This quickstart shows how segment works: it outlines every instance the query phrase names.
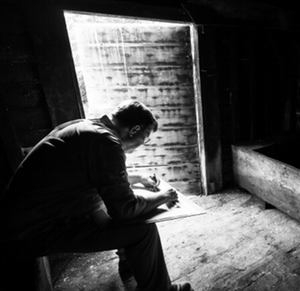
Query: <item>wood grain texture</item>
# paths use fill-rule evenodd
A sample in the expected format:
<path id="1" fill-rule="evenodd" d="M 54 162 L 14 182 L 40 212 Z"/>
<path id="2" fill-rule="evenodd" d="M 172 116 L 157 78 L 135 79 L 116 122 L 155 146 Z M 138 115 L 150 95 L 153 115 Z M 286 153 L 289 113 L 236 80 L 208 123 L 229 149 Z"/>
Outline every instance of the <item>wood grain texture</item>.
<path id="1" fill-rule="evenodd" d="M 232 147 L 233 155 L 233 165 L 235 181 L 240 186 L 272 205 L 296 219 L 300 221 L 300 170 L 292 166 L 272 158 L 266 156 L 255 151 L 255 150 L 263 147 L 265 145 L 255 143 L 251 145 L 241 145 Z"/>

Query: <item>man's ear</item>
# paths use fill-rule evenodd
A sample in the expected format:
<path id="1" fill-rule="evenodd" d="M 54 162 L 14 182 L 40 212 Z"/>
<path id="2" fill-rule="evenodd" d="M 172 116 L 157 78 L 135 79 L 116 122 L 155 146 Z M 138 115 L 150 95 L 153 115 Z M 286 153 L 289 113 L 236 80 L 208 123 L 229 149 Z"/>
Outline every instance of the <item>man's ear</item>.
<path id="1" fill-rule="evenodd" d="M 138 125 L 136 125 L 132 127 L 129 132 L 129 136 L 132 137 L 133 136 L 141 130 L 141 127 Z"/>

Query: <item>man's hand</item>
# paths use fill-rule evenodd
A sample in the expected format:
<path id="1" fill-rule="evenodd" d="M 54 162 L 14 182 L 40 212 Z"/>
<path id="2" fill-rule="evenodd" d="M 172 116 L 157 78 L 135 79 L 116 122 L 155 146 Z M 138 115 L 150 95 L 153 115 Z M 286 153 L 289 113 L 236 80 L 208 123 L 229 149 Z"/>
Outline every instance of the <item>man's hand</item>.
<path id="1" fill-rule="evenodd" d="M 135 193 L 136 196 L 140 196 L 144 198 L 146 202 L 145 208 L 143 209 L 139 215 L 143 215 L 148 213 L 159 207 L 161 205 L 166 204 L 168 208 L 172 208 L 172 207 L 176 206 L 177 202 L 179 202 L 179 193 L 171 186 L 167 183 L 162 180 L 161 180 L 159 185 L 159 189 L 157 192 L 153 192 L 149 191 L 146 189 L 138 189 Z"/>
<path id="2" fill-rule="evenodd" d="M 138 184 L 136 183 L 141 183 L 144 187 L 150 189 L 155 192 L 159 191 L 159 189 L 157 187 L 159 183 L 159 179 L 156 178 L 155 174 L 151 175 L 152 176 L 144 175 L 140 175 L 132 174 L 130 175 L 129 175 L 128 179 L 131 185 Z"/>
<path id="3" fill-rule="evenodd" d="M 174 207 L 177 204 L 178 200 L 178 194 L 176 190 L 172 188 L 165 191 L 167 192 L 165 193 L 167 202 L 166 203 L 167 207 L 170 208 Z"/>
<path id="4" fill-rule="evenodd" d="M 174 203 L 178 202 L 178 194 L 176 190 L 172 188 L 169 189 L 161 191 L 162 194 L 165 195 L 166 199 L 166 203 Z"/>
<path id="5" fill-rule="evenodd" d="M 154 174 L 150 176 L 144 175 L 145 176 L 141 176 L 140 184 L 141 182 L 145 188 L 150 188 L 152 191 L 157 192 L 159 191 L 158 184 L 159 186 L 159 181 L 155 174 Z"/>

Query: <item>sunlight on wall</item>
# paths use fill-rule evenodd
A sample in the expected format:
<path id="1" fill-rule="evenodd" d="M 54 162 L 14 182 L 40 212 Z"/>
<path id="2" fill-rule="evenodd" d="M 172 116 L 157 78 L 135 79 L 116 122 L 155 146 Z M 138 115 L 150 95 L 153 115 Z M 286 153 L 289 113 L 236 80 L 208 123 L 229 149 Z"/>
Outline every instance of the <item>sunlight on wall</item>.
<path id="1" fill-rule="evenodd" d="M 139 100 L 149 107 L 159 121 L 159 130 L 151 139 L 151 143 L 139 149 L 128 158 L 128 166 L 136 168 L 146 168 L 174 184 L 183 191 L 199 192 L 199 154 L 195 103 L 194 68 L 191 38 L 192 24 L 144 20 L 131 18 L 111 17 L 101 15 L 65 12 L 65 17 L 84 110 L 87 118 L 94 118 L 109 112 L 122 101 L 126 99 Z"/>

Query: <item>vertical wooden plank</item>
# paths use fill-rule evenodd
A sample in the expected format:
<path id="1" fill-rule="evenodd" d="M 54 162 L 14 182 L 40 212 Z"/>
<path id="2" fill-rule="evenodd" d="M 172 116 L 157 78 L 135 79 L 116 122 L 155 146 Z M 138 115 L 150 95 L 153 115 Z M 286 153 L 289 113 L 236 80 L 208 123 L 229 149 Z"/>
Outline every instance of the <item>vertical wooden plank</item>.
<path id="1" fill-rule="evenodd" d="M 237 54 L 236 59 L 237 57 L 238 73 L 238 80 L 237 78 L 238 84 L 239 93 L 238 104 L 239 118 L 238 122 L 240 126 L 240 140 L 248 140 L 250 137 L 250 131 L 252 122 L 251 109 L 251 98 L 249 94 L 249 80 L 251 77 L 249 74 L 249 60 L 247 52 L 248 41 L 246 37 L 245 29 L 236 29 L 237 37 Z"/>
<path id="2" fill-rule="evenodd" d="M 238 102 L 239 89 L 238 86 L 238 76 L 239 74 L 237 62 L 237 37 L 235 29 L 231 29 L 230 32 L 230 51 L 229 55 L 230 61 L 230 84 L 231 96 L 232 108 L 231 112 L 232 116 L 232 143 L 234 143 L 239 139 L 240 131 L 240 125 L 239 121 L 240 115 L 239 117 Z"/>
<path id="3" fill-rule="evenodd" d="M 220 140 L 222 151 L 221 159 L 222 165 L 222 169 L 223 187 L 230 183 L 232 180 L 232 172 L 231 151 L 230 146 L 232 142 L 232 98 L 231 83 L 230 81 L 232 64 L 231 63 L 232 59 L 230 57 L 231 33 L 231 28 L 218 28 L 217 38 L 216 41 L 217 45 L 218 79 L 218 84 L 220 99 Z"/>
<path id="4" fill-rule="evenodd" d="M 292 65 L 294 62 L 293 56 L 291 52 L 290 40 L 290 36 L 289 32 L 284 32 L 275 30 L 266 31 L 266 38 L 268 42 L 269 59 L 268 64 L 268 74 L 269 92 L 268 104 L 270 119 L 268 131 L 271 135 L 275 131 L 284 131 L 286 132 L 291 131 L 291 116 L 295 115 L 291 111 L 291 105 L 292 101 L 295 97 L 292 96 L 292 83 L 294 79 Z"/>
<path id="5" fill-rule="evenodd" d="M 263 122 L 262 118 L 263 118 L 261 111 L 262 111 L 262 92 L 263 88 L 260 83 L 260 77 L 261 71 L 259 65 L 260 67 L 261 62 L 259 56 L 259 47 L 260 41 L 258 41 L 258 34 L 255 28 L 254 30 L 253 28 L 251 36 L 252 40 L 251 48 L 251 52 L 252 62 L 251 60 L 252 68 L 252 74 L 250 77 L 252 80 L 252 84 L 253 96 L 256 107 L 255 117 L 253 115 L 255 130 L 255 135 L 258 139 L 259 138 L 263 136 L 263 125 L 262 127 Z"/>
<path id="6" fill-rule="evenodd" d="M 7 184 L 13 173 L 12 168 L 9 162 L 6 149 L 4 148 L 3 139 L 1 135 L 0 136 L 0 197 L 3 194 L 5 187 Z"/>
<path id="7" fill-rule="evenodd" d="M 21 150 L 21 148 L 16 138 L 15 133 L 10 121 L 6 105 L 5 104 L 2 97 L 0 99 L 0 132 L 4 147 L 6 149 L 6 153 L 11 167 L 13 171 L 16 170 L 16 169 L 23 158 L 23 154 Z"/>
<path id="8" fill-rule="evenodd" d="M 291 39 L 293 48 L 293 54 L 295 62 L 295 69 L 294 67 L 296 77 L 295 78 L 294 83 L 295 81 L 295 92 L 296 90 L 295 99 L 295 114 L 296 112 L 295 121 L 295 131 L 299 133 L 300 133 L 300 76 L 300 58 L 295 56 L 299 56 L 300 40 L 299 36 L 297 33 L 296 36 L 292 33 Z"/>
<path id="9" fill-rule="evenodd" d="M 47 256 L 45 256 L 36 259 L 36 266 L 35 271 L 37 291 L 52 291 L 53 289 L 50 270 L 49 260 Z"/>
<path id="10" fill-rule="evenodd" d="M 199 52 L 199 38 L 198 36 L 199 32 L 202 33 L 202 27 L 193 26 L 191 29 L 191 33 L 192 53 L 194 56 L 193 71 L 194 81 L 195 103 L 197 126 L 198 149 L 200 162 L 199 167 L 201 179 L 200 178 L 202 191 L 206 196 L 209 192 L 209 189 L 207 176 L 206 157 L 205 151 L 204 128 L 204 121 L 202 100 L 201 87 L 200 69 L 201 64 Z"/>
<path id="11" fill-rule="evenodd" d="M 261 138 L 264 134 L 261 119 L 266 117 L 266 106 L 264 105 L 270 93 L 267 87 L 268 79 L 268 75 L 265 71 L 267 67 L 267 56 L 265 54 L 261 55 L 265 46 L 263 42 L 260 38 L 262 31 L 256 28 L 251 28 L 249 29 L 244 29 L 240 32 L 247 36 L 246 40 L 248 44 L 245 53 L 248 60 L 247 75 L 247 94 L 245 94 L 247 105 L 249 108 L 248 112 L 247 121 L 243 121 L 244 125 L 247 122 L 248 124 L 245 130 L 244 140 L 250 140 L 257 138 Z M 239 105 L 244 107 L 242 97 Z M 263 57 L 261 59 L 257 58 L 261 56 Z M 262 87 L 259 82 L 263 83 Z"/>
<path id="12" fill-rule="evenodd" d="M 43 86 L 53 126 L 69 120 L 79 118 L 84 116 L 82 105 L 80 101 L 80 95 L 74 67 L 64 19 L 63 10 L 56 7 L 52 4 L 48 2 L 43 2 L 32 0 L 29 7 L 27 22 L 32 43 L 38 62 L 41 81 Z"/>
<path id="13" fill-rule="evenodd" d="M 204 140 L 205 144 L 207 183 L 207 194 L 213 193 L 218 190 L 222 189 L 222 171 L 221 156 L 220 133 L 219 101 L 218 82 L 216 69 L 217 65 L 216 60 L 217 53 L 216 52 L 216 29 L 211 27 L 205 26 L 202 33 L 199 35 L 201 78 L 202 102 L 203 108 Z"/>
<path id="14" fill-rule="evenodd" d="M 255 113 L 257 109 L 256 94 L 255 96 L 256 85 L 254 81 L 254 77 L 255 73 L 254 68 L 254 62 L 253 45 L 254 47 L 253 41 L 254 33 L 253 29 L 247 29 L 246 33 L 249 40 L 249 51 L 248 55 L 249 61 L 249 97 L 251 101 L 250 104 L 250 114 L 251 118 L 250 131 L 250 135 L 251 139 L 257 138 L 257 131 L 256 129 L 258 125 L 257 122 Z"/>
<path id="15" fill-rule="evenodd" d="M 17 157 L 17 161 L 13 162 L 15 168 L 22 159 L 22 147 L 25 145 L 23 137 L 26 137 L 26 146 L 32 146 L 37 142 L 37 138 L 31 138 L 45 130 L 48 130 L 52 128 L 50 117 L 46 103 L 43 89 L 40 83 L 40 77 L 38 68 L 27 31 L 28 29 L 25 20 L 26 3 L 7 1 L 6 5 L 2 7 L 0 20 L 2 29 L 0 29 L 0 60 L 1 64 L 0 68 L 1 84 L 0 93 L 2 101 L 3 119 L 2 126 L 4 131 L 10 134 L 3 133 L 3 141 L 10 156 Z"/>

